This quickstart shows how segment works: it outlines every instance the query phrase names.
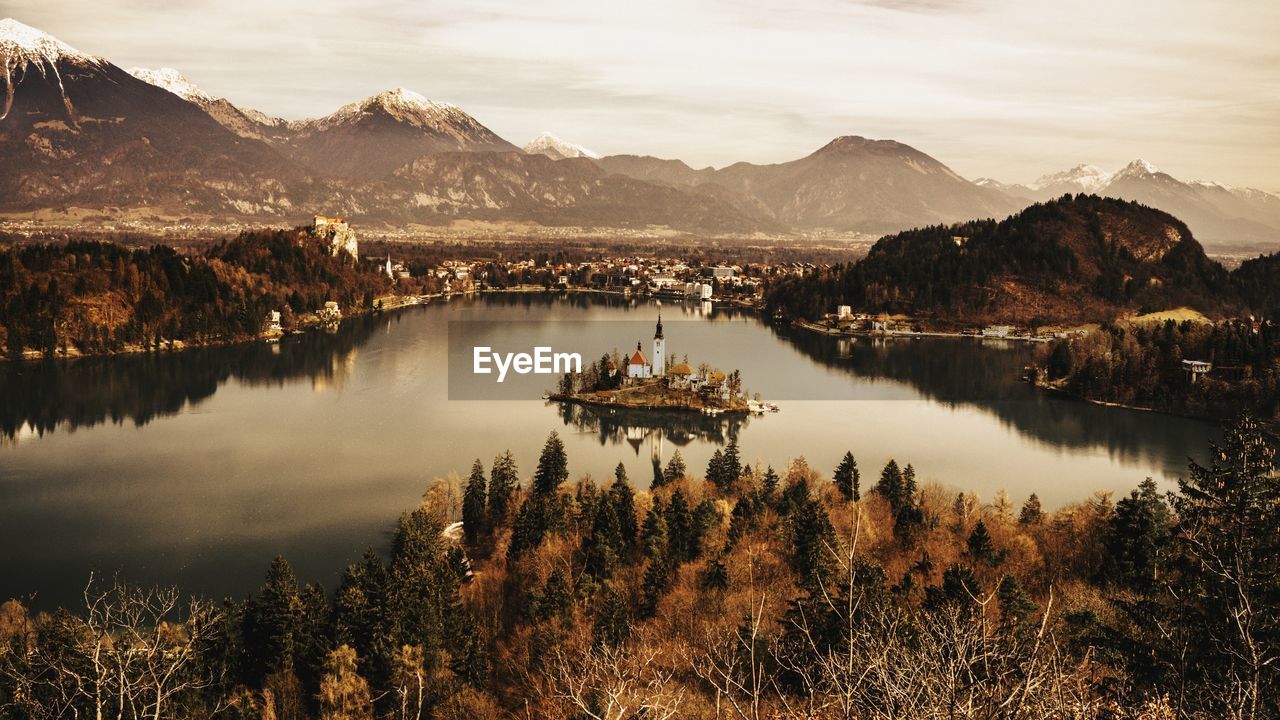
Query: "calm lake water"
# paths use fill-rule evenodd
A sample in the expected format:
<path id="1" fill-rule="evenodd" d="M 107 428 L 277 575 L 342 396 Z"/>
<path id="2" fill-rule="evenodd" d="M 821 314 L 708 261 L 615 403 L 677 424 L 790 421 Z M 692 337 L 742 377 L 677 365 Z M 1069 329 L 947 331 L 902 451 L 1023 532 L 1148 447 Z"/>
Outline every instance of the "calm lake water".
<path id="1" fill-rule="evenodd" d="M 991 498 L 1003 488 L 1017 504 L 1034 491 L 1050 507 L 1082 499 L 1099 488 L 1125 492 L 1149 475 L 1171 486 L 1191 458 L 1201 459 L 1219 429 L 1208 423 L 1047 397 L 1017 379 L 1032 351 L 1027 346 L 976 340 L 839 340 L 775 328 L 746 313 L 672 304 L 662 308 L 670 356 L 741 371 L 745 387 L 781 405 L 781 413 L 726 422 L 688 413 L 605 412 L 551 405 L 537 399 L 555 378 L 531 375 L 485 389 L 458 378 L 472 351 L 458 337 L 484 337 L 495 347 L 594 343 L 594 354 L 650 342 L 657 307 L 597 297 L 529 295 L 464 299 L 347 322 L 337 334 L 309 334 L 274 345 L 259 344 L 156 356 L 121 357 L 52 364 L 0 364 L 0 598 L 33 596 L 38 607 L 74 601 L 91 571 L 120 572 L 132 581 L 173 584 L 216 597 L 255 589 L 274 554 L 288 556 L 302 578 L 333 586 L 341 569 L 369 546 L 382 548 L 398 514 L 413 507 L 433 478 L 466 473 L 477 456 L 488 466 L 496 453 L 510 448 L 527 480 L 548 432 L 558 430 L 566 441 L 571 473 L 607 479 L 621 460 L 636 485 L 648 485 L 655 453 L 665 463 L 676 448 L 699 475 L 714 449 L 736 434 L 745 457 L 782 468 L 799 455 L 827 475 L 847 449 L 854 451 L 867 487 L 890 457 L 915 466 L 919 478 Z"/>

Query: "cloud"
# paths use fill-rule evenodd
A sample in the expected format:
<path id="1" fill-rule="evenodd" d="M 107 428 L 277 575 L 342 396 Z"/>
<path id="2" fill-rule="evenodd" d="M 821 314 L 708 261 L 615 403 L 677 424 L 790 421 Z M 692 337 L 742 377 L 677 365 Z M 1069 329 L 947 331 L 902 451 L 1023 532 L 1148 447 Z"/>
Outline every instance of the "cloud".
<path id="1" fill-rule="evenodd" d="M 545 129 L 603 152 L 634 152 L 680 157 L 695 165 L 780 161 L 803 155 L 839 134 L 893 137 L 935 155 L 962 174 L 1024 181 L 1082 161 L 1113 167 L 1140 155 L 1181 176 L 1280 189 L 1280 48 L 1280 4 L 1231 0 L 1207 5 L 1196 0 L 1083 0 L 1071 4 L 1044 0 L 654 0 L 645 4 L 554 0 L 532 3 L 509 0 L 384 0 L 371 3 L 117 0 L 113 2 L 0 0 L 0 12 L 46 30 L 83 50 L 106 55 L 119 65 L 176 66 L 205 90 L 284 117 L 314 116 L 396 84 L 460 105 L 518 145 Z"/>

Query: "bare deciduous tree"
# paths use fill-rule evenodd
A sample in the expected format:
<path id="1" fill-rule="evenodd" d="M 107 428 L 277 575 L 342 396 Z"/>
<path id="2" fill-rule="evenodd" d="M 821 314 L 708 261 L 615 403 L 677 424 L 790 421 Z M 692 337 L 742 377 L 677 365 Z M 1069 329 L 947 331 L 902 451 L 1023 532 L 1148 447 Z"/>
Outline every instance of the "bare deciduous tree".
<path id="1" fill-rule="evenodd" d="M 118 581 L 102 585 L 92 576 L 83 593 L 84 613 L 82 618 L 62 611 L 34 622 L 25 635 L 0 650 L 0 673 L 18 690 L 9 702 L 26 715 L 39 718 L 79 717 L 90 714 L 97 720 L 109 717 L 134 720 L 171 718 L 176 698 L 211 686 L 215 680 L 197 668 L 197 649 L 213 632 L 219 613 L 208 601 L 183 598 L 175 588 L 137 588 Z"/>
<path id="2" fill-rule="evenodd" d="M 598 720 L 623 720 L 634 717 L 643 717 L 647 720 L 668 720 L 677 716 L 684 696 L 684 689 L 673 678 L 673 674 L 659 665 L 659 653 L 641 642 L 616 648 L 595 645 L 582 652 L 569 652 L 557 648 L 549 690 L 555 699 L 568 703 L 576 714 Z"/>

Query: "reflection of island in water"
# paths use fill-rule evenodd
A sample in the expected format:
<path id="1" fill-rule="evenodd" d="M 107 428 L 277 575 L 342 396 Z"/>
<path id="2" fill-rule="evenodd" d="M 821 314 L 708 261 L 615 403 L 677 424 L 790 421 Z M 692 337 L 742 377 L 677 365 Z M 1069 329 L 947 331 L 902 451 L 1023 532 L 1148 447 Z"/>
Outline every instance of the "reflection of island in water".
<path id="1" fill-rule="evenodd" d="M 563 423 L 585 434 L 594 434 L 601 445 L 629 443 L 638 455 L 646 444 L 660 458 L 665 441 L 682 448 L 696 440 L 724 445 L 730 438 L 736 438 L 741 430 L 750 422 L 749 417 L 740 415 L 715 417 L 679 410 L 645 410 L 591 406 L 568 403 L 552 403 L 557 409 Z"/>
<path id="2" fill-rule="evenodd" d="M 341 387 L 353 367 L 358 347 L 366 341 L 381 321 L 374 316 L 364 316 L 345 321 L 337 332 L 294 335 L 274 344 L 254 343 L 180 351 L 65 360 L 0 364 L 0 442 L 10 442 L 26 434 L 42 435 L 61 427 L 72 430 L 108 422 L 142 426 L 159 417 L 173 415 L 212 396 L 229 378 L 251 386 L 280 386 L 300 378 L 310 378 L 316 392 Z"/>

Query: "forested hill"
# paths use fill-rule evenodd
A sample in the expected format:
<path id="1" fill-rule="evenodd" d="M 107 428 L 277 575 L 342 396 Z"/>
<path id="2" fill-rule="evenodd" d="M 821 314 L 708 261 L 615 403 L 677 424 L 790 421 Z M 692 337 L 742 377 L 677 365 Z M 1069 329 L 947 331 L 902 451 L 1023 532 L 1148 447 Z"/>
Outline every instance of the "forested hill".
<path id="1" fill-rule="evenodd" d="M 246 232 L 201 254 L 186 255 L 164 245 L 135 250 L 109 243 L 76 241 L 59 244 L 0 246 L 0 346 L 7 357 L 21 357 L 25 353 L 99 354 L 182 344 L 203 344 L 247 339 L 260 333 L 269 310 L 281 310 L 287 325 L 297 315 L 312 312 L 330 300 L 338 302 L 343 312 L 367 307 L 390 287 L 387 277 L 371 269 L 361 269 L 352 256 L 342 251 L 335 256 L 328 241 L 298 229 Z"/>
<path id="2" fill-rule="evenodd" d="M 1246 261 L 1238 268 L 1231 273 L 1232 280 L 1242 297 L 1247 299 L 1248 309 L 1258 316 L 1276 321 L 1280 318 L 1280 253 L 1273 253 Z"/>
<path id="3" fill-rule="evenodd" d="M 774 286 L 767 297 L 770 309 L 794 318 L 815 318 L 842 304 L 869 311 L 898 312 L 955 323 L 1009 322 L 1028 325 L 1105 320 L 1130 312 L 1189 306 L 1211 315 L 1222 314 L 1237 294 L 1227 270 L 1207 257 L 1184 223 L 1168 214 L 1136 203 L 1087 195 L 1068 196 L 1032 206 L 1002 221 L 984 220 L 912 230 L 881 238 L 862 261 L 836 267 L 813 276 L 789 279 Z"/>

